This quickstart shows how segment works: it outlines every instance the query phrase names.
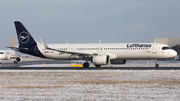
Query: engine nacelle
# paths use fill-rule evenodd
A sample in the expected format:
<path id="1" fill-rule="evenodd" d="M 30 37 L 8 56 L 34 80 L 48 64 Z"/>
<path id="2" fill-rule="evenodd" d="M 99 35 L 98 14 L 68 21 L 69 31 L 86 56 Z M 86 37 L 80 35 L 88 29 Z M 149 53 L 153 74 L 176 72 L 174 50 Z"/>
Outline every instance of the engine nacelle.
<path id="1" fill-rule="evenodd" d="M 97 55 L 93 56 L 92 62 L 96 65 L 107 65 L 109 61 L 109 55 L 103 54 L 99 54 L 101 55 Z"/>
<path id="2" fill-rule="evenodd" d="M 124 59 L 112 59 L 111 61 L 110 59 L 111 64 L 125 64 L 126 62 L 126 60 Z"/>
<path id="3" fill-rule="evenodd" d="M 22 58 L 20 57 L 16 57 L 15 60 L 17 62 L 22 62 Z"/>
<path id="4" fill-rule="evenodd" d="M 8 55 L 6 59 L 9 60 L 12 58 L 9 56 Z M 4 57 L 5 57 L 5 56 L 4 55 Z"/>

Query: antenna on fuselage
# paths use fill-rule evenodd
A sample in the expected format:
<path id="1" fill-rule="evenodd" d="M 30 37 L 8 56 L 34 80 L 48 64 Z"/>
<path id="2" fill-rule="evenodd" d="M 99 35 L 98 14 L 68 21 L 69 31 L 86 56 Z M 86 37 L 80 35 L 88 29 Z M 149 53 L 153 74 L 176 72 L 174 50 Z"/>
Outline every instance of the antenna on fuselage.
<path id="1" fill-rule="evenodd" d="M 101 43 L 101 40 L 99 38 L 99 43 Z"/>

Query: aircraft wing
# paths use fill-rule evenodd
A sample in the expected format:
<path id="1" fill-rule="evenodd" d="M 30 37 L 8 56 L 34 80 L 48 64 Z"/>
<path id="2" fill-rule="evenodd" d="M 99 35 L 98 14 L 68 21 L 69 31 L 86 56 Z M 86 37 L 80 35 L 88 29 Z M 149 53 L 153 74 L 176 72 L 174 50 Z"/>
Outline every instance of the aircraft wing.
<path id="1" fill-rule="evenodd" d="M 45 48 L 47 49 L 57 51 L 62 53 L 59 54 L 64 54 L 65 53 L 74 55 L 83 56 L 92 56 L 94 54 L 92 53 L 88 53 L 80 52 L 68 51 L 64 51 L 55 49 L 48 47 L 44 41 L 40 38 L 41 41 Z"/>
<path id="2" fill-rule="evenodd" d="M 19 57 L 22 57 L 20 56 L 10 56 L 10 59 L 15 59 Z"/>

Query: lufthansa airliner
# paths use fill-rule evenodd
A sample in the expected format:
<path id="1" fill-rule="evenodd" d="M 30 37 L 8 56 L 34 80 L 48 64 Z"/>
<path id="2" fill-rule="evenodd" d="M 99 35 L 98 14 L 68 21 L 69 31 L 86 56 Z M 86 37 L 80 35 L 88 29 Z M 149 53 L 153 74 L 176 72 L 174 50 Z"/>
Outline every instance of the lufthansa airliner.
<path id="1" fill-rule="evenodd" d="M 155 61 L 155 67 L 159 67 L 159 64 L 157 63 L 157 59 L 163 59 L 175 57 L 177 54 L 177 52 L 170 48 L 168 45 L 160 43 L 95 43 L 91 44 L 87 43 L 81 44 L 47 44 L 41 39 L 40 39 L 42 43 L 37 42 L 31 35 L 20 21 L 15 21 L 15 26 L 19 42 L 19 46 L 13 47 L 8 47 L 10 48 L 20 52 L 36 56 L 50 59 L 69 60 L 85 60 L 84 64 L 83 62 L 83 67 L 89 67 L 89 62 L 92 62 L 96 67 L 100 67 L 102 65 L 106 65 L 110 63 L 113 64 L 125 64 L 127 59 L 154 59 Z"/>

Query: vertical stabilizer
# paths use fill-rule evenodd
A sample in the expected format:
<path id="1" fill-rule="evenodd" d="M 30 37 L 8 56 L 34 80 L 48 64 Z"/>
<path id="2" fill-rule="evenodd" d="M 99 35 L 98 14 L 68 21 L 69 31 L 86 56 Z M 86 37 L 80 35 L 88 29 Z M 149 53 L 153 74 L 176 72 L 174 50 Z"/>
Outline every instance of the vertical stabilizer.
<path id="1" fill-rule="evenodd" d="M 14 41 L 14 36 L 12 36 L 12 40 L 11 47 L 13 47 Z M 11 50 L 12 50 L 12 49 L 11 48 Z"/>
<path id="2" fill-rule="evenodd" d="M 19 43 L 19 46 L 31 46 L 34 45 L 32 46 L 37 45 L 36 41 L 34 39 L 27 30 L 24 26 L 20 21 L 15 21 L 14 24 L 15 22 L 15 26 L 16 30 Z"/>
<path id="3" fill-rule="evenodd" d="M 36 56 L 43 57 L 45 56 L 40 52 L 38 45 L 37 47 L 37 41 L 35 41 L 35 40 L 31 35 L 20 21 L 14 21 L 15 26 L 16 30 L 19 43 L 19 47 L 18 48 L 20 52 Z"/>

